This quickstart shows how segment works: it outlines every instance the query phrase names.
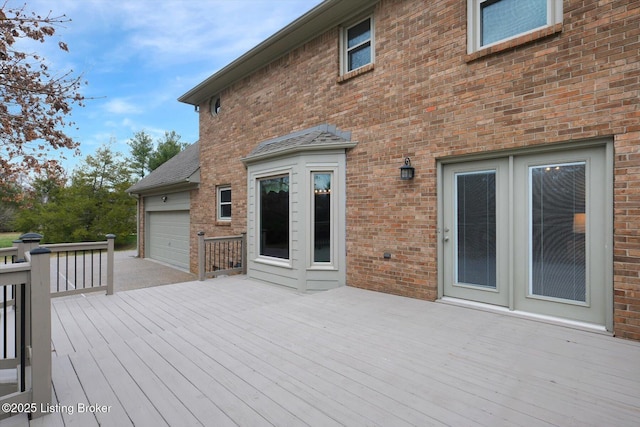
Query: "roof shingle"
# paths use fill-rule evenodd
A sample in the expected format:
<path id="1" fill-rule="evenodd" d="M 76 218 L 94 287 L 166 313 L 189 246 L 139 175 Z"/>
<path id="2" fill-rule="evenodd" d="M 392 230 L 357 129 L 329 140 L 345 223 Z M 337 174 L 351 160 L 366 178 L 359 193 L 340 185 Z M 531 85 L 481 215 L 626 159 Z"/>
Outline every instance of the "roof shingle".
<path id="1" fill-rule="evenodd" d="M 127 192 L 137 194 L 142 193 L 147 191 L 190 182 L 189 179 L 199 168 L 199 143 L 197 142 L 186 148 L 153 171 L 128 189 Z"/>
<path id="2" fill-rule="evenodd" d="M 261 142 L 249 155 L 242 159 L 246 163 L 254 161 L 258 159 L 271 157 L 286 153 L 324 148 L 348 148 L 355 145 L 351 140 L 351 132 L 338 131 L 335 126 L 324 124 L 318 126 Z"/>

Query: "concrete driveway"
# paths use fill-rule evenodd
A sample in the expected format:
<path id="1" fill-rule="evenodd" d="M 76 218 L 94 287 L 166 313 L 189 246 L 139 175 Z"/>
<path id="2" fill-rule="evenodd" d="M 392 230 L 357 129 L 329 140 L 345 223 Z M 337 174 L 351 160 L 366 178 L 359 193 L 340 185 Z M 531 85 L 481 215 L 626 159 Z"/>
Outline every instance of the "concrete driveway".
<path id="1" fill-rule="evenodd" d="M 161 285 L 185 282 L 197 280 L 197 276 L 193 274 L 147 259 L 136 257 L 136 250 L 130 251 L 116 251 L 114 255 L 114 290 L 115 292 Z"/>

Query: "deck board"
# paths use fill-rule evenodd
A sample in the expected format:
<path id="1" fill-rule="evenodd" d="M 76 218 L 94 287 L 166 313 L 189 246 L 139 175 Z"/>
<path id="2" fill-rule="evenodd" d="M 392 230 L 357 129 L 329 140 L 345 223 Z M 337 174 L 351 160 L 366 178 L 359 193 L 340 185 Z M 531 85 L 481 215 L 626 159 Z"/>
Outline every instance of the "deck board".
<path id="1" fill-rule="evenodd" d="M 386 398 L 385 408 L 394 408 L 398 416 L 413 417 L 407 420 L 415 424 L 430 417 L 429 424 L 442 423 L 450 423 L 458 415 L 447 407 L 456 405 L 456 402 L 467 402 L 464 406 L 466 419 L 457 419 L 454 424 L 470 425 L 485 418 L 488 411 L 492 413 L 502 412 L 503 420 L 512 425 L 531 425 L 531 420 L 527 415 L 513 410 L 509 404 L 499 405 L 489 400 L 482 400 L 483 390 L 469 390 L 470 384 L 457 387 L 450 385 L 448 381 L 439 383 L 436 393 L 431 387 L 434 380 L 426 375 L 421 378 L 423 371 L 429 372 L 432 368 L 419 360 L 406 360 L 388 349 L 384 339 L 377 338 L 371 343 L 354 336 L 344 338 L 334 334 L 326 338 L 310 332 L 292 330 L 287 337 L 287 346 L 302 354 L 337 371 L 344 376 L 373 390 L 382 390 Z M 318 337 L 312 343 L 297 344 L 295 337 L 300 334 Z M 263 318 L 262 323 L 265 329 L 278 329 L 275 317 L 267 321 Z M 377 348 L 376 355 L 362 352 L 362 349 Z M 477 401 L 475 405 L 468 406 L 468 401 Z"/>
<path id="2" fill-rule="evenodd" d="M 110 388 L 118 399 L 120 405 L 134 425 L 147 427 L 160 426 L 167 426 L 168 424 L 158 411 L 155 403 L 151 401 L 147 395 L 143 392 L 124 366 L 123 366 L 110 349 L 92 349 L 90 353 L 108 383 Z M 95 401 L 96 404 L 117 405 L 116 401 Z"/>
<path id="3" fill-rule="evenodd" d="M 119 342 L 110 346 L 111 350 L 125 368 L 128 374 L 135 382 L 138 388 L 144 393 L 168 424 L 172 426 L 181 425 L 201 425 L 190 411 L 181 402 L 176 396 L 171 389 L 169 389 L 145 362 L 147 355 L 143 349 L 137 351 L 128 344 L 123 342 Z M 172 372 L 166 372 L 168 376 Z"/>
<path id="4" fill-rule="evenodd" d="M 421 301 L 348 287 L 315 294 L 305 294 L 250 280 L 243 276 L 223 278 L 120 292 L 112 296 L 97 294 L 53 299 L 52 343 L 56 351 L 53 366 L 54 397 L 66 405 L 82 402 L 114 406 L 109 414 L 52 414 L 30 422 L 33 426 L 105 425 L 168 426 L 197 425 L 281 426 L 418 426 L 445 425 L 484 426 L 508 425 L 523 426 L 637 426 L 640 413 L 640 344 L 596 333 L 457 306 Z M 4 419 L 0 426 L 11 425 Z"/>
<path id="5" fill-rule="evenodd" d="M 98 365 L 90 352 L 82 352 L 69 355 L 70 360 L 87 396 L 87 404 L 99 404 L 106 407 L 108 412 L 96 412 L 96 416 L 97 420 L 101 426 L 120 426 L 124 427 L 133 425 L 117 395 L 113 391 Z"/>
<path id="6" fill-rule="evenodd" d="M 194 353 L 189 345 L 180 345 L 181 340 L 174 330 L 158 335 L 151 335 L 144 337 L 145 341 L 160 353 L 164 359 L 196 387 L 203 396 L 211 400 L 231 419 L 239 426 L 251 426 L 272 425 L 249 405 L 216 380 L 216 375 L 191 359 Z"/>
<path id="7" fill-rule="evenodd" d="M 82 427 L 99 426 L 95 414 L 78 410 L 78 405 L 89 403 L 79 378 L 76 376 L 75 371 L 68 357 L 59 357 L 52 360 L 52 379 L 54 386 L 56 398 L 61 407 L 68 408 L 59 411 L 52 410 L 54 418 L 61 414 L 65 426 L 77 426 Z"/>
<path id="8" fill-rule="evenodd" d="M 175 342 L 189 351 L 191 360 L 198 364 L 202 369 L 206 371 L 227 390 L 253 409 L 269 423 L 275 426 L 293 425 L 301 425 L 299 419 L 278 404 L 262 390 L 258 390 L 249 383 L 245 381 L 234 371 L 229 369 L 217 360 L 219 350 L 202 345 L 199 341 L 184 339 L 189 336 L 184 330 L 176 333 Z"/>

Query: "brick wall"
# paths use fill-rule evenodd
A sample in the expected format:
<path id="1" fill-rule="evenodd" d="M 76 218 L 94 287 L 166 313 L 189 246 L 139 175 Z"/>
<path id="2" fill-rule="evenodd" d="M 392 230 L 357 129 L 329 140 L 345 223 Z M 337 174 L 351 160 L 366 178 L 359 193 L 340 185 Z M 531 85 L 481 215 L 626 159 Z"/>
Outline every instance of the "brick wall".
<path id="1" fill-rule="evenodd" d="M 626 134 L 618 135 L 615 140 L 615 153 L 614 230 L 614 317 L 615 331 L 617 336 L 640 340 L 640 185 L 640 132 L 631 132 Z"/>
<path id="2" fill-rule="evenodd" d="M 640 72 L 640 1 L 565 1 L 563 26 L 496 47 L 490 54 L 466 54 L 466 2 L 457 0 L 382 1 L 374 8 L 376 53 L 375 66 L 347 80 L 338 78 L 338 29 L 332 29 L 223 91 L 221 114 L 212 116 L 207 105 L 200 105 L 201 189 L 192 199 L 192 235 L 203 229 L 207 235 L 234 235 L 246 229 L 246 171 L 240 160 L 261 141 L 326 122 L 351 132 L 358 145 L 347 153 L 347 281 L 349 285 L 425 299 L 437 298 L 436 159 L 447 156 L 574 141 L 603 136 L 615 136 L 615 328 L 618 335 L 640 340 L 640 283 L 638 261 L 640 247 L 637 229 L 640 198 L 638 151 Z M 230 225 L 215 223 L 215 186 L 232 184 L 234 217 Z M 416 179 L 406 182 L 399 180 L 399 168 L 407 155 L 416 169 Z M 384 252 L 391 252 L 391 259 L 383 259 Z"/>

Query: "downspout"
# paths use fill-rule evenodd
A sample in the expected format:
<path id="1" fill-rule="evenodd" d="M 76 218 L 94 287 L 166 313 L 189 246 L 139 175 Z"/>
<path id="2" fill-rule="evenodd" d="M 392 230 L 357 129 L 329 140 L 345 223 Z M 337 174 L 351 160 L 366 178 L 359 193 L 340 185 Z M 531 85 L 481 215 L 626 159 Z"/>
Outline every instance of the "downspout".
<path id="1" fill-rule="evenodd" d="M 139 219 L 140 215 L 140 198 L 139 194 L 129 193 L 130 197 L 132 197 L 136 199 L 136 257 L 140 259 L 140 241 L 139 243 L 140 235 L 140 224 Z"/>

